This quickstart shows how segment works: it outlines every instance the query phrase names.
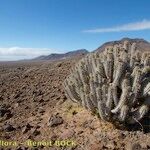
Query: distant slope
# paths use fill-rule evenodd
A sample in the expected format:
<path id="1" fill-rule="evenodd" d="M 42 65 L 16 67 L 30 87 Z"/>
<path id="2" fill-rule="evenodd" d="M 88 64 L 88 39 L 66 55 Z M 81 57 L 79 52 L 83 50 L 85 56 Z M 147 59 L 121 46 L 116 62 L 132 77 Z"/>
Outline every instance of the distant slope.
<path id="1" fill-rule="evenodd" d="M 40 56 L 33 59 L 31 60 L 60 60 L 73 57 L 78 56 L 83 56 L 87 54 L 89 52 L 85 49 L 81 49 L 79 50 L 71 51 L 63 54 L 59 54 L 55 53 L 45 56 Z"/>
<path id="2" fill-rule="evenodd" d="M 141 51 L 150 51 L 150 43 L 147 41 L 143 39 L 137 39 L 139 38 L 133 39 L 128 38 L 124 38 L 118 41 L 113 41 L 104 43 L 104 44 L 96 49 L 96 51 L 103 51 L 104 50 L 106 46 L 112 46 L 116 44 L 121 44 L 125 41 L 129 41 L 129 43 L 131 43 L 135 42 L 137 45 L 137 49 Z"/>
<path id="3" fill-rule="evenodd" d="M 117 41 L 113 41 L 107 42 L 102 45 L 92 52 L 96 51 L 100 51 L 99 52 L 104 50 L 106 48 L 104 47 L 111 46 L 112 46 L 116 44 L 123 44 L 124 41 L 129 41 L 130 44 L 134 42 L 137 44 L 137 49 L 141 51 L 150 51 L 150 43 L 147 41 L 143 39 L 137 39 L 139 38 L 133 39 L 128 38 L 124 38 L 122 39 Z M 86 49 L 81 49 L 79 50 L 71 51 L 63 54 L 59 54 L 55 53 L 45 56 L 40 56 L 33 59 L 32 58 L 33 62 L 35 60 L 52 60 L 52 61 L 56 60 L 60 60 L 78 56 L 83 56 L 89 53 Z"/>

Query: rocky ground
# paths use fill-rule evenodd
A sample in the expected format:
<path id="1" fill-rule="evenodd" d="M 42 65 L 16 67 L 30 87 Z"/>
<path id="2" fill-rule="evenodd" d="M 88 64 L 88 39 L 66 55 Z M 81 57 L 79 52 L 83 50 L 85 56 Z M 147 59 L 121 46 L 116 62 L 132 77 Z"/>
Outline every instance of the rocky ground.
<path id="1" fill-rule="evenodd" d="M 139 150 L 146 150 L 150 149 L 150 133 L 148 129 L 143 131 L 143 127 L 139 125 L 138 130 L 133 131 L 125 129 L 118 129 L 111 124 L 103 122 L 95 115 L 76 104 L 68 100 L 65 95 L 62 84 L 66 76 L 68 75 L 71 68 L 79 58 L 74 58 L 74 59 L 52 62 L 47 61 L 43 62 L 28 62 L 0 63 L 0 150 L 4 149 L 24 150 L 29 149 L 64 150 Z M 31 147 L 25 143 L 31 141 L 33 146 Z M 15 145 L 6 146 L 8 141 Z M 38 144 L 41 142 L 46 143 L 45 146 Z"/>

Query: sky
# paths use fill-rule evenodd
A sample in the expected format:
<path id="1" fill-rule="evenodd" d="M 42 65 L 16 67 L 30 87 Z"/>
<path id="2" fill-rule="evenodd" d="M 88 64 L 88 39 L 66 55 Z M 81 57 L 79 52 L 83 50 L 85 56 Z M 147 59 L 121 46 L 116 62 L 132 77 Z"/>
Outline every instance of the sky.
<path id="1" fill-rule="evenodd" d="M 0 0 L 0 61 L 7 60 L 15 60 L 32 58 L 41 55 L 47 55 L 51 53 L 62 53 L 78 49 L 84 48 L 90 51 L 94 50 L 102 44 L 106 42 L 114 40 L 118 40 L 124 37 L 135 38 L 142 38 L 150 42 L 150 0 Z"/>

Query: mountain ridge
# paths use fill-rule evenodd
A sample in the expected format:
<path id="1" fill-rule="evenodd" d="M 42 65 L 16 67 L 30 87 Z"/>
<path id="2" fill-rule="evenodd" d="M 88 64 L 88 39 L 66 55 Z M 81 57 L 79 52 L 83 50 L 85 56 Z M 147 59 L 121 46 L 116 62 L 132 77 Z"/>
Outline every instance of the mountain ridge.
<path id="1" fill-rule="evenodd" d="M 129 43 L 130 44 L 131 44 L 135 42 L 137 45 L 137 50 L 144 51 L 150 51 L 150 44 L 149 42 L 145 40 L 140 38 L 135 38 L 133 39 L 126 37 L 119 40 L 118 40 L 106 42 L 100 46 L 95 50 L 91 51 L 93 52 L 97 51 L 98 52 L 104 51 L 104 49 L 108 46 L 112 46 L 116 44 L 123 44 L 124 41 L 128 41 Z M 89 53 L 88 50 L 84 49 L 77 49 L 79 50 L 70 51 L 66 53 L 60 53 L 62 54 L 57 53 L 53 53 L 49 55 L 42 55 L 31 60 L 34 60 L 32 61 L 48 60 L 53 61 L 57 60 L 61 60 L 74 57 L 83 56 Z"/>
<path id="2" fill-rule="evenodd" d="M 98 52 L 103 51 L 104 51 L 105 47 L 110 46 L 112 46 L 116 44 L 123 44 L 124 41 L 128 41 L 130 44 L 135 42 L 137 45 L 137 49 L 140 50 L 145 51 L 149 51 L 150 49 L 150 43 L 147 41 L 143 39 L 139 38 L 135 38 L 133 39 L 125 37 L 126 38 L 122 38 L 121 40 L 110 41 L 105 43 L 98 47 L 95 51 L 100 51 Z"/>
<path id="3" fill-rule="evenodd" d="M 53 60 L 51 61 L 56 60 L 60 60 L 73 57 L 78 56 L 83 56 L 87 54 L 88 52 L 89 54 L 88 50 L 84 49 L 77 49 L 79 50 L 70 51 L 66 53 L 60 53 L 62 54 L 54 53 L 53 53 L 49 55 L 42 55 L 31 60 Z"/>

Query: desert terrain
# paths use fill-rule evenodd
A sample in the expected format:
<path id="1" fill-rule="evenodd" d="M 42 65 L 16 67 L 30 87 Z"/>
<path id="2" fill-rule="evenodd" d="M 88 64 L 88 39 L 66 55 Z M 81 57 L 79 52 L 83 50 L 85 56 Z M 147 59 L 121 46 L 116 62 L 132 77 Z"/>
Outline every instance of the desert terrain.
<path id="1" fill-rule="evenodd" d="M 81 57 L 73 57 L 73 58 L 55 61 L 38 61 L 16 62 L 1 62 L 0 65 L 0 130 L 1 150 L 25 150 L 32 149 L 39 150 L 43 149 L 48 150 L 150 150 L 150 131 L 148 122 L 143 125 L 137 123 L 137 125 L 133 127 L 123 128 L 118 128 L 111 124 L 100 120 L 99 117 L 86 110 L 86 109 L 71 101 L 66 96 L 62 84 L 65 79 L 69 74 L 70 70 Z M 26 144 L 27 140 L 36 141 L 51 142 L 50 146 L 37 145 L 32 144 L 30 146 Z M 16 142 L 9 146 L 2 146 L 5 141 Z"/>

